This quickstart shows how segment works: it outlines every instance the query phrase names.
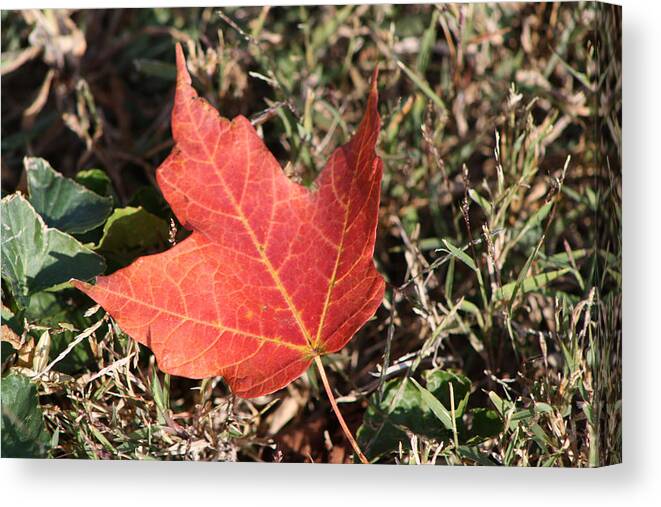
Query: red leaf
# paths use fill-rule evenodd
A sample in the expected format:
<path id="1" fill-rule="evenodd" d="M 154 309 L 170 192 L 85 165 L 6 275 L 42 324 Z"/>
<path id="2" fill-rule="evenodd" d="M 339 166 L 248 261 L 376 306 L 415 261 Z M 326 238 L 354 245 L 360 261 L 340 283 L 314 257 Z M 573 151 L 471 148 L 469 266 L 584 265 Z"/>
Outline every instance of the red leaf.
<path id="1" fill-rule="evenodd" d="M 222 375 L 236 394 L 247 398 L 274 392 L 302 374 L 316 356 L 340 350 L 374 313 L 383 298 L 384 282 L 372 263 L 383 163 L 375 154 L 380 119 L 377 110 L 376 70 L 373 77 L 366 112 L 351 142 L 335 150 L 311 191 L 289 180 L 246 118 L 225 119 L 193 90 L 181 46 L 177 46 L 177 81 L 172 123 L 175 147 L 157 171 L 157 182 L 180 222 L 193 234 L 166 252 L 140 258 L 131 265 L 106 277 L 98 277 L 94 286 L 76 280 L 75 285 L 103 306 L 126 333 L 152 349 L 163 372 L 195 379 Z"/>

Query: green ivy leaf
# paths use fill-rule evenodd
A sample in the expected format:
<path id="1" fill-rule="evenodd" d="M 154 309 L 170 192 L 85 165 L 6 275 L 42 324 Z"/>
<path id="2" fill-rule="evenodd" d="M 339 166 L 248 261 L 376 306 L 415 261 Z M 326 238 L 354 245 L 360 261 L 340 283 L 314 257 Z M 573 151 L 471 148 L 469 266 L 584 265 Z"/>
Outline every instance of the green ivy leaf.
<path id="1" fill-rule="evenodd" d="M 2 410 L 1 427 L 2 458 L 40 458 L 45 457 L 50 446 L 50 437 L 46 429 L 42 412 L 39 403 L 36 386 L 30 382 L 28 378 L 19 374 L 11 374 L 1 379 Z"/>
<path id="2" fill-rule="evenodd" d="M 27 175 L 30 202 L 48 225 L 68 233 L 77 234 L 89 231 L 103 224 L 112 209 L 112 198 L 102 196 L 71 179 L 66 178 L 52 168 L 45 159 L 26 157 L 24 163 Z"/>
<path id="3" fill-rule="evenodd" d="M 472 415 L 472 424 L 470 434 L 470 441 L 476 443 L 497 436 L 503 429 L 503 422 L 497 411 L 485 408 L 476 408 L 469 411 Z"/>
<path id="4" fill-rule="evenodd" d="M 471 382 L 467 377 L 449 370 L 436 370 L 426 372 L 423 376 L 426 382 L 426 387 L 441 403 L 449 411 L 451 410 L 450 395 L 450 383 L 452 384 L 455 413 L 455 418 L 460 420 L 463 415 L 470 395 L 471 387 Z"/>
<path id="5" fill-rule="evenodd" d="M 127 207 L 116 209 L 107 221 L 103 230 L 103 235 L 95 250 L 104 256 L 108 262 L 110 270 L 114 270 L 129 264 L 139 256 L 164 250 L 168 246 L 169 228 L 167 222 L 142 208 Z"/>
<path id="6" fill-rule="evenodd" d="M 90 190 L 101 196 L 112 197 L 116 201 L 115 197 L 116 197 L 111 180 L 107 173 L 101 169 L 96 168 L 80 170 L 75 176 L 75 181 Z"/>
<path id="7" fill-rule="evenodd" d="M 8 284 L 18 304 L 23 308 L 27 307 L 30 295 L 73 278 L 88 280 L 105 271 L 104 259 L 79 243 L 76 239 L 58 230 L 47 227 L 43 220 L 27 200 L 19 194 L 14 194 L 3 199 L 1 204 L 2 244 L 2 277 Z"/>
<path id="8" fill-rule="evenodd" d="M 435 370 L 422 373 L 425 384 L 425 388 L 413 379 L 394 379 L 385 383 L 382 398 L 376 392 L 370 399 L 370 404 L 364 416 L 363 423 L 357 433 L 358 440 L 369 459 L 375 459 L 389 452 L 397 451 L 400 446 L 404 449 L 410 448 L 410 433 L 438 440 L 451 440 L 452 430 L 455 426 L 461 442 L 468 435 L 462 419 L 465 412 L 471 390 L 471 382 L 466 376 L 449 370 Z M 453 425 L 450 398 L 450 383 L 453 390 L 455 423 Z"/>
<path id="9" fill-rule="evenodd" d="M 423 387 L 412 378 L 411 380 L 418 389 L 423 403 L 427 404 L 432 412 L 448 431 L 453 429 L 452 418 L 450 410 L 443 405 L 430 391 Z"/>
<path id="10" fill-rule="evenodd" d="M 129 206 L 134 207 L 141 207 L 154 215 L 167 220 L 172 216 L 172 213 L 167 202 L 159 191 L 153 186 L 143 186 L 134 193 L 128 203 Z"/>
<path id="11" fill-rule="evenodd" d="M 450 434 L 439 421 L 427 402 L 423 398 L 420 391 L 410 379 L 394 379 L 385 383 L 382 399 L 375 393 L 370 399 L 370 404 L 364 416 L 363 423 L 357 433 L 359 443 L 369 459 L 374 459 L 389 452 L 396 451 L 401 443 L 402 448 L 408 449 L 410 440 L 407 432 L 437 439 L 448 439 Z"/>

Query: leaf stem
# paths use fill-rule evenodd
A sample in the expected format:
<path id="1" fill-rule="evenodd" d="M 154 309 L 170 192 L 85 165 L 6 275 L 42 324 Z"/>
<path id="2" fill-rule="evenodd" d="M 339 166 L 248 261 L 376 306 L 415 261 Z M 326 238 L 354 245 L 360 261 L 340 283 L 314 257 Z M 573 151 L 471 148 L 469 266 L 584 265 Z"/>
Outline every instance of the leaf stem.
<path id="1" fill-rule="evenodd" d="M 355 452 L 363 464 L 369 464 L 369 462 L 361 450 L 358 444 L 346 423 L 340 411 L 331 388 L 320 356 L 316 356 L 314 360 L 318 370 L 328 398 L 335 414 L 346 437 L 351 444 Z"/>

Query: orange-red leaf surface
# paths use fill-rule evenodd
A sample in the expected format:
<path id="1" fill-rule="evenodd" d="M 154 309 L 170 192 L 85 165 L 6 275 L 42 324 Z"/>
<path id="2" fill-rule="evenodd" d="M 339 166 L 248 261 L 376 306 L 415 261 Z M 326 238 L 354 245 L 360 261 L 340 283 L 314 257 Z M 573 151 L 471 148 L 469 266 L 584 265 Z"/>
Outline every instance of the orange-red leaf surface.
<path id="1" fill-rule="evenodd" d="M 180 45 L 177 49 L 177 82 L 172 124 L 175 147 L 156 172 L 159 186 L 180 222 L 193 234 L 166 252 L 141 258 L 110 276 L 97 278 L 95 286 L 76 281 L 75 285 L 103 306 L 127 334 L 152 349 L 162 371 L 194 379 L 222 375 L 237 395 L 254 397 L 278 390 L 302 374 L 316 356 L 340 350 L 374 313 L 383 298 L 384 282 L 374 267 L 373 259 L 383 162 L 374 154 L 379 130 L 375 72 L 364 117 L 352 140 L 334 152 L 311 190 L 290 181 L 245 116 L 228 121 L 194 91 Z"/>

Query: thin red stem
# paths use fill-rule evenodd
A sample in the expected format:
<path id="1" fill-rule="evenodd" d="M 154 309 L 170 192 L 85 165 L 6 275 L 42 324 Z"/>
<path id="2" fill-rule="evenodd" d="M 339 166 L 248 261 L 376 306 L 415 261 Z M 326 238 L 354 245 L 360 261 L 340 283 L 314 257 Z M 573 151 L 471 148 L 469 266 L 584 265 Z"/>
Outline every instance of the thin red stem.
<path id="1" fill-rule="evenodd" d="M 360 460 L 364 464 L 369 464 L 369 462 L 361 450 L 358 444 L 346 423 L 340 411 L 331 388 L 322 362 L 320 356 L 315 356 L 315 362 L 327 395 L 336 416 L 344 433 Z"/>

